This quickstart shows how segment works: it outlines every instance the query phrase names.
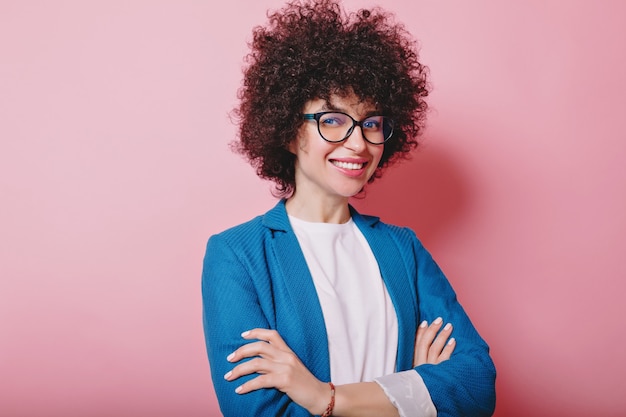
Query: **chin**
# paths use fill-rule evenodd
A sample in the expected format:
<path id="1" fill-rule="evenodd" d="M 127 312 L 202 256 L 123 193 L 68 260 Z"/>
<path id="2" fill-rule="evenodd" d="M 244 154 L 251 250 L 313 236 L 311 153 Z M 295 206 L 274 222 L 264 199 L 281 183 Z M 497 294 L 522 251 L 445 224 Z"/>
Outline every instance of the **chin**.
<path id="1" fill-rule="evenodd" d="M 344 197 L 348 198 L 353 197 L 359 194 L 364 190 L 365 186 L 364 185 L 357 188 L 358 187 L 352 187 L 339 190 L 337 190 L 337 194 L 343 197 Z"/>

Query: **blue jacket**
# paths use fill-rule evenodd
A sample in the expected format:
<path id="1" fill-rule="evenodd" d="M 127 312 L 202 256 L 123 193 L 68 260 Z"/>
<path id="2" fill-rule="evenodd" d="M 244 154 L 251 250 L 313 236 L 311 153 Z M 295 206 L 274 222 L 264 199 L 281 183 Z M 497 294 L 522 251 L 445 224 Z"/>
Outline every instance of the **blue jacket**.
<path id="1" fill-rule="evenodd" d="M 321 308 L 312 279 L 296 237 L 290 225 L 283 200 L 264 215 L 211 237 L 208 242 L 203 269 L 202 284 L 205 337 L 214 387 L 224 417 L 261 416 L 310 416 L 308 412 L 278 390 L 264 389 L 242 395 L 236 394 L 234 389 L 254 374 L 232 382 L 225 381 L 223 375 L 235 366 L 226 360 L 226 356 L 248 341 L 241 338 L 241 332 L 254 328 L 276 329 L 309 370 L 321 381 L 330 381 L 330 368 L 327 335 Z M 399 329 L 396 371 L 412 369 L 415 335 L 418 324 L 424 319 L 430 323 L 439 316 L 454 325 L 453 335 L 458 342 L 451 359 L 438 365 L 421 365 L 414 368 L 422 377 L 440 417 L 455 416 L 491 416 L 495 406 L 495 370 L 487 345 L 479 335 L 456 298 L 455 292 L 435 262 L 410 229 L 385 224 L 375 217 L 363 216 L 351 208 L 353 219 L 369 243 L 379 265 L 380 271 L 396 311 Z"/>

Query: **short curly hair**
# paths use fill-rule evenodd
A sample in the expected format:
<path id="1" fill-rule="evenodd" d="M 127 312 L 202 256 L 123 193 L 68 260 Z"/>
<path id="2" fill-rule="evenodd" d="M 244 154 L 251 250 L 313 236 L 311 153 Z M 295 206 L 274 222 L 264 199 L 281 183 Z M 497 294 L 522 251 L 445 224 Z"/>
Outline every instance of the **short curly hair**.
<path id="1" fill-rule="evenodd" d="M 295 189 L 295 157 L 288 149 L 289 143 L 296 138 L 303 123 L 302 110 L 307 102 L 314 99 L 329 99 L 331 95 L 345 96 L 354 93 L 359 99 L 373 102 L 388 116 L 394 120 L 394 135 L 385 143 L 382 158 L 371 180 L 381 176 L 383 169 L 406 155 L 417 146 L 417 138 L 423 131 L 428 106 L 424 99 L 429 94 L 428 68 L 419 62 L 416 42 L 401 24 L 395 22 L 391 14 L 379 8 L 362 9 L 355 13 L 346 14 L 335 0 L 298 0 L 287 3 L 283 8 L 268 15 L 269 24 L 255 27 L 250 45 L 251 51 L 246 58 L 243 85 L 238 93 L 239 105 L 233 112 L 239 123 L 239 136 L 233 147 L 249 161 L 261 178 L 274 181 L 278 195 L 290 195 Z"/>

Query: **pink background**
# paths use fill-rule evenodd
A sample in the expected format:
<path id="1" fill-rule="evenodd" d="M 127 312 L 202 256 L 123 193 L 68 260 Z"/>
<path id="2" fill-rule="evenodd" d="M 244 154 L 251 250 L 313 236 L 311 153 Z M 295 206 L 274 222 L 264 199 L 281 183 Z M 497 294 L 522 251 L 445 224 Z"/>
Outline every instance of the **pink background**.
<path id="1" fill-rule="evenodd" d="M 55 2 L 2 0 L 0 8 L 0 415 L 14 417 L 95 416 L 219 416 L 209 374 L 201 326 L 200 271 L 206 237 L 262 212 L 274 204 L 268 188 L 227 145 L 236 132 L 226 113 L 233 107 L 251 26 L 265 22 L 265 9 L 280 6 L 283 1 L 97 1 L 59 0 Z M 626 111 L 626 7 L 622 1 L 442 1 L 388 0 L 384 2 L 422 42 L 422 60 L 432 68 L 432 112 L 423 147 L 412 161 L 392 170 L 369 190 L 368 199 L 354 203 L 362 210 L 379 214 L 385 221 L 413 226 L 446 272 L 475 323 L 489 343 L 499 372 L 497 417 L 626 415 L 625 307 L 623 301 L 626 290 L 626 130 L 623 122 Z M 346 6 L 373 4 L 351 0 Z"/>

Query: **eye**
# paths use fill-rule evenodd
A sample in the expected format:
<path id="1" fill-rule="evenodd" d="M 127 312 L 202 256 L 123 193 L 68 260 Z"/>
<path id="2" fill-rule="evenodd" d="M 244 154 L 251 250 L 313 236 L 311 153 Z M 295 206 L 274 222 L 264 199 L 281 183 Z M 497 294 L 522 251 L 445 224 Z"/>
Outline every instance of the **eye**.
<path id="1" fill-rule="evenodd" d="M 372 117 L 367 119 L 362 122 L 362 126 L 364 129 L 377 131 L 381 129 L 383 116 L 375 116 L 377 117 Z"/>
<path id="2" fill-rule="evenodd" d="M 319 121 L 321 126 L 328 127 L 340 127 L 346 124 L 347 116 L 340 113 L 327 113 L 322 116 Z"/>

